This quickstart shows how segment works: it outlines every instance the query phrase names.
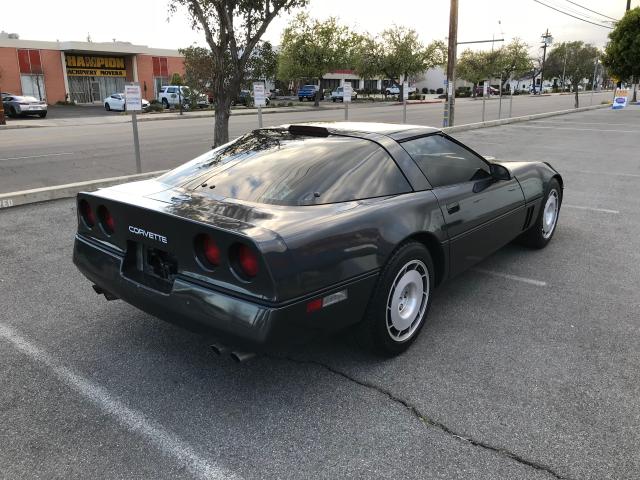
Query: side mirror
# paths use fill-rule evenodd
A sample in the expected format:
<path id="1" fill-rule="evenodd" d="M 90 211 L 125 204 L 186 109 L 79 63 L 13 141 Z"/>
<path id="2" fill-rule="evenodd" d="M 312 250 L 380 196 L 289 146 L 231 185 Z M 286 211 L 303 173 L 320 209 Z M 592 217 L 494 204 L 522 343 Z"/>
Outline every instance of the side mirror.
<path id="1" fill-rule="evenodd" d="M 502 165 L 495 163 L 491 163 L 491 175 L 494 179 L 499 180 L 510 180 L 511 176 L 508 169 Z"/>

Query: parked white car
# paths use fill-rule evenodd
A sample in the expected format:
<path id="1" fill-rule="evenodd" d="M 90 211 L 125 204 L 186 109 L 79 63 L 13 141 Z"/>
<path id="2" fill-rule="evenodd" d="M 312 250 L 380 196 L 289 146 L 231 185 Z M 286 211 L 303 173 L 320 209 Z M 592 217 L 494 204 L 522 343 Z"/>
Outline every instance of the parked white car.
<path id="1" fill-rule="evenodd" d="M 392 85 L 384 89 L 387 95 L 396 95 L 400 94 L 400 86 L 396 85 Z M 416 87 L 414 86 L 409 86 L 408 89 L 408 93 L 410 94 L 416 92 Z"/>
<path id="2" fill-rule="evenodd" d="M 124 93 L 115 93 L 104 99 L 104 106 L 107 111 L 116 110 L 121 111 L 125 111 L 126 107 L 126 102 Z M 146 99 L 142 99 L 142 110 L 145 111 L 149 108 L 149 103 Z"/>
<path id="3" fill-rule="evenodd" d="M 331 94 L 331 100 L 334 102 L 340 101 L 344 101 L 344 87 L 340 86 L 335 89 Z M 354 90 L 352 90 L 351 98 L 353 99 L 357 99 L 357 92 Z"/>
<path id="4" fill-rule="evenodd" d="M 180 100 L 181 100 L 183 104 L 187 104 L 189 101 L 190 91 L 188 87 L 184 86 L 172 85 L 162 86 L 158 94 L 158 100 L 163 104 L 164 108 L 168 108 L 171 106 L 179 106 Z"/>

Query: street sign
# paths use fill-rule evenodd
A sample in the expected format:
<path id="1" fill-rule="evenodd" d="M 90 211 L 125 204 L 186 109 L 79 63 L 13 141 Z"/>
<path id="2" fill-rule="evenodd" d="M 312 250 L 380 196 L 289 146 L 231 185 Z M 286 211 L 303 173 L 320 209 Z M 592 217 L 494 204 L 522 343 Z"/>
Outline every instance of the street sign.
<path id="1" fill-rule="evenodd" d="M 142 99 L 140 85 L 136 83 L 132 84 L 125 84 L 125 101 L 126 111 L 142 111 Z"/>
<path id="2" fill-rule="evenodd" d="M 352 87 L 350 82 L 345 82 L 343 86 L 343 101 L 346 102 L 351 102 L 352 100 Z"/>
<path id="3" fill-rule="evenodd" d="M 408 82 L 403 82 L 403 100 L 407 100 L 409 95 L 408 88 Z"/>
<path id="4" fill-rule="evenodd" d="M 266 106 L 266 102 L 265 89 L 264 83 L 260 82 L 254 82 L 253 85 L 253 90 L 254 102 L 255 106 L 260 107 Z"/>
<path id="5" fill-rule="evenodd" d="M 622 109 L 627 106 L 629 90 L 625 88 L 616 88 L 613 104 L 612 105 L 612 109 Z"/>
<path id="6" fill-rule="evenodd" d="M 486 97 L 488 93 L 488 83 L 486 80 L 483 85 L 483 97 Z"/>

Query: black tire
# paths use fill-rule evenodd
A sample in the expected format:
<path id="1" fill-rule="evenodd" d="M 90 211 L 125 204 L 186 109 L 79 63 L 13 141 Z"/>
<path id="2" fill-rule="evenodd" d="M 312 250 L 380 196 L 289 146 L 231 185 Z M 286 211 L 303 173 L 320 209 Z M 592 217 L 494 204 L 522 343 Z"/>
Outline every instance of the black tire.
<path id="1" fill-rule="evenodd" d="M 534 224 L 518 238 L 519 243 L 531 248 L 540 249 L 545 247 L 551 240 L 557 229 L 557 222 L 559 217 L 562 201 L 562 189 L 557 179 L 553 178 L 549 183 L 547 190 L 541 204 L 540 210 Z M 557 195 L 557 210 L 555 222 L 551 230 L 550 234 L 543 232 L 545 207 L 550 198 L 553 194 Z"/>
<path id="2" fill-rule="evenodd" d="M 38 113 L 39 118 L 45 118 L 47 116 L 47 112 L 42 112 Z"/>
<path id="3" fill-rule="evenodd" d="M 12 105 L 9 110 L 8 114 L 11 118 L 15 118 L 17 117 L 17 113 L 14 107 Z"/>
<path id="4" fill-rule="evenodd" d="M 393 356 L 403 353 L 416 339 L 424 324 L 430 307 L 434 285 L 434 266 L 429 250 L 422 244 L 414 241 L 404 244 L 396 250 L 383 268 L 370 298 L 364 318 L 355 330 L 356 340 L 362 347 L 375 353 L 386 356 Z M 394 299 L 390 297 L 396 287 L 401 283 L 405 275 L 415 269 L 409 268 L 403 273 L 404 269 L 413 262 L 416 262 L 414 266 L 417 273 L 421 274 L 423 285 L 426 289 L 427 296 L 426 301 L 420 294 L 421 301 L 417 308 L 416 314 L 407 329 L 400 331 L 394 328 L 389 305 L 393 305 Z M 398 303 L 397 311 L 402 312 L 402 306 Z M 394 329 L 397 333 L 397 338 L 392 337 Z M 424 281 L 424 276 L 428 277 L 428 282 Z M 427 272 L 422 272 L 423 267 Z"/>
<path id="5" fill-rule="evenodd" d="M 336 97 L 333 97 L 332 100 L 335 104 L 336 102 Z"/>
<path id="6" fill-rule="evenodd" d="M 110 104 L 107 102 L 105 102 L 105 110 L 107 111 L 111 111 Z"/>
<path id="7" fill-rule="evenodd" d="M 304 98 L 303 97 L 299 97 L 299 102 L 303 102 Z"/>

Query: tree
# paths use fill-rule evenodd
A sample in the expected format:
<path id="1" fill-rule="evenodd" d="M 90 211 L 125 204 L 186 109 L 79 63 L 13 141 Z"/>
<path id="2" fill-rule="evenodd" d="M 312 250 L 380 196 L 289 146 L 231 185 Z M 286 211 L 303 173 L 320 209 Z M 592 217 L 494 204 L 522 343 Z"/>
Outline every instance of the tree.
<path id="1" fill-rule="evenodd" d="M 178 73 L 173 73 L 171 77 L 170 84 L 171 85 L 181 85 L 183 84 L 183 80 L 181 75 Z"/>
<path id="2" fill-rule="evenodd" d="M 486 52 L 468 50 L 463 51 L 459 59 L 456 64 L 456 73 L 458 77 L 470 82 L 473 83 L 473 90 L 472 94 L 475 99 L 476 95 L 476 89 L 479 83 L 492 75 L 492 60 Z"/>
<path id="3" fill-rule="evenodd" d="M 496 67 L 495 76 L 502 79 L 501 88 L 514 76 L 518 78 L 533 70 L 533 62 L 528 51 L 528 45 L 516 37 L 507 45 L 497 50 Z"/>
<path id="4" fill-rule="evenodd" d="M 621 79 L 630 79 L 634 85 L 633 102 L 637 100 L 635 86 L 640 75 L 640 6 L 628 11 L 627 11 L 623 18 L 617 23 L 615 28 L 609 35 L 609 41 L 605 48 L 605 54 L 603 60 L 603 64 L 608 68 L 609 73 Z"/>
<path id="5" fill-rule="evenodd" d="M 203 31 L 211 55 L 212 65 L 211 73 L 212 77 L 211 87 L 214 97 L 215 116 L 214 137 L 214 147 L 228 142 L 229 136 L 228 129 L 231 101 L 238 96 L 244 82 L 248 63 L 262 36 L 273 19 L 282 12 L 288 12 L 293 8 L 306 5 L 308 0 L 171 0 L 169 6 L 170 12 L 174 13 L 179 6 L 185 6 L 188 10 L 193 28 Z"/>
<path id="6" fill-rule="evenodd" d="M 255 49 L 253 55 L 251 56 L 247 66 L 246 78 L 250 80 L 257 80 L 268 79 L 272 80 L 276 78 L 278 65 L 278 55 L 274 50 L 270 42 L 261 42 Z"/>
<path id="7" fill-rule="evenodd" d="M 590 78 L 593 74 L 596 59 L 599 55 L 598 49 L 590 44 L 585 44 L 581 41 L 574 41 L 572 42 L 564 42 L 556 45 L 550 53 L 545 63 L 545 73 L 551 76 L 561 77 L 564 71 L 565 78 L 569 81 L 575 94 L 575 108 L 578 108 L 579 104 L 578 88 L 585 78 Z"/>
<path id="8" fill-rule="evenodd" d="M 341 68 L 345 68 L 353 63 L 355 45 L 359 42 L 358 36 L 352 32 L 345 26 L 339 24 L 336 18 L 331 17 L 324 21 L 312 19 L 305 13 L 300 13 L 283 32 L 278 59 L 278 76 L 284 80 L 316 79 L 320 85 L 322 78 L 328 72 Z M 314 106 L 319 106 L 319 95 L 316 93 Z"/>
<path id="9" fill-rule="evenodd" d="M 421 42 L 415 30 L 400 26 L 395 26 L 382 32 L 381 36 L 374 38 L 364 35 L 357 43 L 357 53 L 354 57 L 357 71 L 361 76 L 370 77 L 381 75 L 398 82 L 406 80 L 410 77 L 424 72 L 429 69 L 446 63 L 446 47 L 443 41 L 435 41 L 426 46 Z"/>

